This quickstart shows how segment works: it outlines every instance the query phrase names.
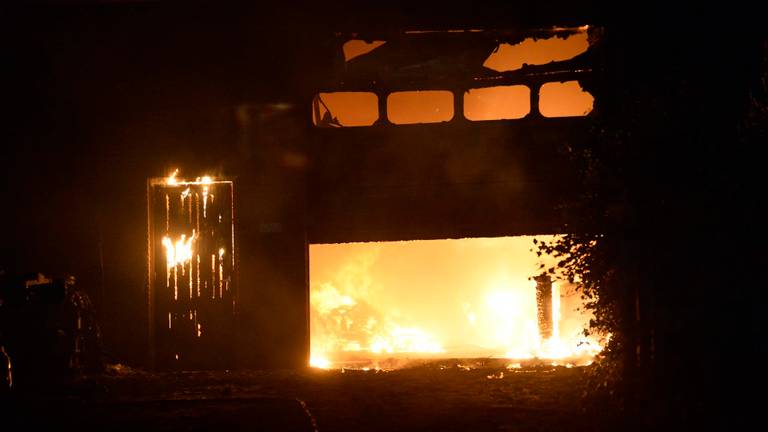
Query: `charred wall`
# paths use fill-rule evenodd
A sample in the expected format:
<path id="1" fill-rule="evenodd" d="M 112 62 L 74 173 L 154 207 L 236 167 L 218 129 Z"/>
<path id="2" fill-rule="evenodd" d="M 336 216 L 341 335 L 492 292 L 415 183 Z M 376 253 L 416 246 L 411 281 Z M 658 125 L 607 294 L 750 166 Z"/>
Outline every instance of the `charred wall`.
<path id="1" fill-rule="evenodd" d="M 464 122 L 453 124 L 393 126 L 370 130 L 344 130 L 316 131 L 316 142 L 309 150 L 311 163 L 307 197 L 310 208 L 308 226 L 309 241 L 318 243 L 496 236 L 550 233 L 557 231 L 564 220 L 556 208 L 564 195 L 576 193 L 573 171 L 569 163 L 567 148 L 588 135 L 589 123 L 583 119 L 542 119 L 530 121 L 502 121 L 483 124 Z"/>

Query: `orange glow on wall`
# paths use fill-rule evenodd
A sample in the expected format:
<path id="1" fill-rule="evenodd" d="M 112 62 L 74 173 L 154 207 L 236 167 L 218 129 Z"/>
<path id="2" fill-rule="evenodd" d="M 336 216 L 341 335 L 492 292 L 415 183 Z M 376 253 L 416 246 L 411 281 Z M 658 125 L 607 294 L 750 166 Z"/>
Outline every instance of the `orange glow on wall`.
<path id="1" fill-rule="evenodd" d="M 469 120 L 478 121 L 487 120 L 519 119 L 526 116 L 530 111 L 530 90 L 527 86 L 519 85 L 512 86 L 503 86 L 484 88 L 472 89 L 464 94 L 464 116 Z"/>
<path id="2" fill-rule="evenodd" d="M 452 92 L 448 91 L 432 91 L 409 91 L 392 93 L 388 96 L 387 103 L 387 116 L 391 123 L 398 124 L 437 123 L 450 121 L 454 115 L 454 96 Z"/>
<path id="3" fill-rule="evenodd" d="M 378 98 L 375 93 L 367 92 L 334 92 L 332 93 L 320 93 L 316 95 L 313 104 L 313 123 L 317 126 L 333 127 L 352 126 L 371 126 L 379 119 Z"/>
<path id="4" fill-rule="evenodd" d="M 565 82 L 552 82 L 541 85 L 539 96 L 539 110 L 544 117 L 566 117 L 583 116 L 587 115 L 592 111 L 594 102 L 594 97 L 588 92 L 582 89 L 581 85 L 576 81 L 569 81 Z"/>

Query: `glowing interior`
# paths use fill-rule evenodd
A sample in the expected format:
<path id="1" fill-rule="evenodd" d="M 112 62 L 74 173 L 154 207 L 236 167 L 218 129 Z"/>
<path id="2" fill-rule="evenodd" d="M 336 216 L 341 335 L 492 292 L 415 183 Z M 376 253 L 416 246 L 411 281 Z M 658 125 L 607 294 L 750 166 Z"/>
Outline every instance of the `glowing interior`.
<path id="1" fill-rule="evenodd" d="M 319 93 L 315 98 L 313 102 L 313 122 L 316 126 L 321 125 L 328 127 L 370 126 L 374 124 L 379 117 L 378 104 L 378 99 L 375 93 L 367 92 L 332 92 L 330 93 Z"/>
<path id="2" fill-rule="evenodd" d="M 544 339 L 538 335 L 536 285 L 529 278 L 540 273 L 539 263 L 551 264 L 536 256 L 531 236 L 450 240 L 310 245 L 310 304 L 311 364 L 320 367 L 386 367 L 417 359 L 494 357 L 516 359 L 561 359 L 575 364 L 589 362 L 600 349 L 601 342 L 582 333 L 590 317 L 583 309 L 583 301 L 572 285 L 556 281 L 552 303 L 554 322 L 552 337 Z"/>
<path id="3" fill-rule="evenodd" d="M 451 120 L 454 115 L 453 93 L 449 91 L 439 91 L 431 90 L 429 91 L 414 91 L 394 92 L 389 95 L 387 99 L 387 117 L 394 124 L 405 124 L 428 123 L 446 122 Z"/>
<path id="4" fill-rule="evenodd" d="M 589 46 L 587 27 L 582 27 L 578 33 L 563 38 L 556 36 L 544 39 L 527 38 L 521 42 L 514 45 L 503 43 L 487 58 L 483 65 L 488 68 L 500 72 L 511 71 L 520 69 L 525 65 L 543 65 L 551 62 L 568 60 L 587 51 Z"/>
<path id="5" fill-rule="evenodd" d="M 511 86 L 501 86 L 486 88 L 469 89 L 464 96 L 464 114 L 467 119 L 474 121 L 488 120 L 519 119 L 525 117 L 530 111 L 530 90 L 527 86 L 521 85 L 515 85 Z"/>
<path id="6" fill-rule="evenodd" d="M 589 92 L 585 91 L 577 81 L 568 81 L 564 82 L 552 82 L 543 84 L 540 89 L 539 98 L 539 107 L 541 114 L 545 117 L 571 117 L 588 115 L 592 111 L 594 103 L 594 98 Z"/>

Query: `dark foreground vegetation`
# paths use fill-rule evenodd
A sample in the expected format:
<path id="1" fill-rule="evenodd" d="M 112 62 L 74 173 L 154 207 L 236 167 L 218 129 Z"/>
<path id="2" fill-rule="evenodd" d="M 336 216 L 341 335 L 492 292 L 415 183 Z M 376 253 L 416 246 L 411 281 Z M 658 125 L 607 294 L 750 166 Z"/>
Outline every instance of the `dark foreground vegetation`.
<path id="1" fill-rule="evenodd" d="M 736 21 L 730 9 L 712 7 L 708 12 L 659 8 L 652 14 L 609 20 L 610 33 L 603 74 L 597 86 L 605 86 L 605 97 L 597 101 L 601 115 L 595 127 L 595 140 L 585 147 L 568 147 L 574 162 L 580 166 L 585 193 L 562 204 L 570 222 L 562 230 L 571 234 L 552 244 L 540 245 L 540 253 L 558 256 L 558 267 L 544 270 L 580 282 L 595 314 L 594 329 L 614 335 L 589 388 L 597 401 L 596 416 L 610 406 L 625 418 L 625 430 L 744 430 L 758 412 L 757 401 L 750 395 L 764 384 L 761 368 L 735 367 L 732 362 L 747 364 L 765 359 L 766 295 L 761 273 L 765 259 L 763 155 L 768 123 L 768 44 L 764 31 L 749 24 L 740 10 Z M 649 25 L 637 27 L 639 16 Z"/>

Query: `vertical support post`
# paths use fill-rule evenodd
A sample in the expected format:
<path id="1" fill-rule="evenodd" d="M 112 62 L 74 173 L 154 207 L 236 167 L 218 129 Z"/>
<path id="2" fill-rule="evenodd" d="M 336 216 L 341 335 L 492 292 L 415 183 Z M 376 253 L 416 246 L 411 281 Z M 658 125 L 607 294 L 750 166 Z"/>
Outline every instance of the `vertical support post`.
<path id="1" fill-rule="evenodd" d="M 148 356 L 147 360 L 150 370 L 156 369 L 156 350 L 155 327 L 155 292 L 154 251 L 154 244 L 153 240 L 155 236 L 153 212 L 154 204 L 154 197 L 152 185 L 152 180 L 147 180 L 147 221 L 148 225 L 147 236 L 147 271 L 146 302 L 148 317 L 147 337 L 148 349 Z"/>
<path id="2" fill-rule="evenodd" d="M 530 90 L 530 110 L 528 116 L 535 118 L 541 118 L 543 117 L 540 110 L 539 103 L 539 99 L 542 82 L 535 82 L 529 86 Z"/>
<path id="3" fill-rule="evenodd" d="M 454 123 L 461 123 L 465 121 L 464 112 L 464 98 L 465 90 L 462 88 L 456 88 L 452 91 L 454 98 L 454 115 L 451 121 Z"/>
<path id="4" fill-rule="evenodd" d="M 389 125 L 391 124 L 388 118 L 387 113 L 387 98 L 390 92 L 383 89 L 377 89 L 376 92 L 378 103 L 379 119 L 374 123 L 377 125 Z"/>
<path id="5" fill-rule="evenodd" d="M 538 321 L 539 333 L 542 339 L 546 339 L 552 337 L 553 331 L 552 302 L 552 281 L 551 277 L 543 273 L 542 275 L 534 277 L 536 284 L 537 313 Z"/>

